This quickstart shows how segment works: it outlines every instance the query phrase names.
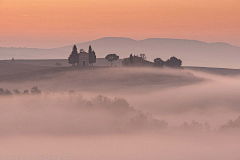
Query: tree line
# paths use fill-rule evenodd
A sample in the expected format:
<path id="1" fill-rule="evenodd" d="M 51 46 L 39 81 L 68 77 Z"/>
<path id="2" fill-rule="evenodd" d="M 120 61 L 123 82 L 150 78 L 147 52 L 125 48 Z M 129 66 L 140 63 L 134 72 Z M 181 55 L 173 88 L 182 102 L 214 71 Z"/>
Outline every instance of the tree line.
<path id="1" fill-rule="evenodd" d="M 34 88 L 33 86 L 29 92 L 29 90 L 25 90 L 22 92 L 17 89 L 14 89 L 12 93 L 10 90 L 6 89 L 0 88 L 0 96 L 7 95 L 11 95 L 16 94 L 14 95 L 19 95 L 24 94 L 22 95 L 35 94 L 41 94 L 41 90 L 36 86 L 34 86 Z"/>
<path id="2" fill-rule="evenodd" d="M 154 59 L 154 66 L 157 67 L 164 67 L 177 68 L 181 68 L 182 62 L 183 61 L 175 57 L 171 57 L 171 58 L 165 61 L 164 61 L 160 58 L 158 58 Z"/>
<path id="3" fill-rule="evenodd" d="M 154 59 L 154 66 L 157 67 L 164 67 L 177 68 L 181 68 L 182 62 L 183 61 L 175 57 L 171 57 L 171 58 L 165 61 L 164 61 L 160 58 L 158 58 Z M 115 61 L 119 59 L 119 56 L 115 54 L 108 54 L 105 58 L 107 61 L 111 62 L 111 66 L 113 65 L 113 61 Z M 131 53 L 129 58 L 131 65 L 133 62 L 133 57 Z M 145 60 L 144 57 L 143 60 Z"/>
<path id="4" fill-rule="evenodd" d="M 165 61 L 160 58 L 155 58 L 154 61 L 153 65 L 156 67 L 164 67 L 177 68 L 181 68 L 182 62 L 182 60 L 177 58 L 173 56 L 169 59 Z M 86 52 L 82 49 L 81 48 L 80 53 L 78 53 L 76 45 L 74 45 L 71 53 L 68 59 L 68 63 L 73 64 L 71 65 L 76 66 L 78 63 L 79 65 L 79 54 L 84 53 Z M 89 62 L 90 66 L 93 66 L 93 62 L 94 64 L 96 61 L 96 55 L 94 49 L 93 51 L 91 46 L 90 44 L 88 52 L 89 56 Z M 109 54 L 104 58 L 111 63 L 111 66 L 113 66 L 113 61 L 115 61 L 119 59 L 119 56 L 115 54 Z M 133 62 L 133 57 L 131 53 L 129 58 L 131 65 Z M 146 57 L 145 54 L 141 54 L 143 61 L 146 61 Z M 143 55 L 145 56 L 142 56 Z"/>

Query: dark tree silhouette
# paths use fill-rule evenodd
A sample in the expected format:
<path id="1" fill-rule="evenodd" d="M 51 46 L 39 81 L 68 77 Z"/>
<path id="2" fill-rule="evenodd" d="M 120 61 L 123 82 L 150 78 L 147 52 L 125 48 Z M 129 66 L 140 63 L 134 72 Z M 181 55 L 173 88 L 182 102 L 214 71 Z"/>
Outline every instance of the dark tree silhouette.
<path id="1" fill-rule="evenodd" d="M 27 90 L 23 90 L 25 91 L 21 94 L 29 94 L 29 91 Z"/>
<path id="2" fill-rule="evenodd" d="M 130 62 L 132 65 L 133 61 L 133 57 L 131 53 L 130 55 Z"/>
<path id="3" fill-rule="evenodd" d="M 88 53 L 91 53 L 93 51 L 91 45 L 89 45 L 89 48 Z"/>
<path id="4" fill-rule="evenodd" d="M 31 93 L 34 94 L 41 94 L 41 90 L 36 86 L 35 86 L 31 88 Z"/>
<path id="5" fill-rule="evenodd" d="M 181 68 L 182 62 L 181 60 L 175 57 L 172 57 L 165 62 L 166 67 L 177 68 Z"/>
<path id="6" fill-rule="evenodd" d="M 70 90 L 69 93 L 70 94 L 75 94 L 75 91 L 74 90 Z"/>
<path id="7" fill-rule="evenodd" d="M 72 64 L 74 66 L 79 63 L 79 53 L 78 55 L 76 44 L 75 46 L 74 44 L 73 49 L 68 59 L 68 63 Z"/>
<path id="8" fill-rule="evenodd" d="M 12 95 L 11 91 L 10 91 L 7 89 L 4 90 L 3 88 L 0 88 L 0 95 Z"/>
<path id="9" fill-rule="evenodd" d="M 15 89 L 13 90 L 14 94 L 18 95 L 22 93 L 17 89 Z"/>
<path id="10" fill-rule="evenodd" d="M 5 92 L 5 95 L 12 95 L 12 92 L 9 90 L 7 89 L 3 92 Z"/>
<path id="11" fill-rule="evenodd" d="M 119 58 L 120 57 L 115 54 L 109 54 L 104 58 L 108 61 L 111 62 L 111 67 L 113 65 L 113 61 L 115 61 L 119 59 Z"/>
<path id="12" fill-rule="evenodd" d="M 146 60 L 146 55 L 142 53 L 141 52 L 140 57 L 144 60 Z"/>
<path id="13" fill-rule="evenodd" d="M 4 89 L 2 88 L 0 88 L 0 95 L 4 95 L 5 93 Z"/>
<path id="14" fill-rule="evenodd" d="M 165 63 L 161 58 L 157 58 L 155 59 L 154 60 L 154 66 L 159 67 L 164 67 Z"/>
<path id="15" fill-rule="evenodd" d="M 93 66 L 93 63 L 97 62 L 96 61 L 96 55 L 94 49 L 93 51 L 90 44 L 88 52 L 89 54 L 89 62 L 90 66 Z"/>

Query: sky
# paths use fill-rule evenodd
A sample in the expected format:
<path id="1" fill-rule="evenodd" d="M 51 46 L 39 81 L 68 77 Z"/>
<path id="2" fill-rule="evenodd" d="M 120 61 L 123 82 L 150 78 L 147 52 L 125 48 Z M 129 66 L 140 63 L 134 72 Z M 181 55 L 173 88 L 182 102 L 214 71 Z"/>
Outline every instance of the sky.
<path id="1" fill-rule="evenodd" d="M 64 46 L 105 37 L 126 37 L 138 40 L 149 38 L 165 38 L 188 39 L 200 40 L 207 42 L 226 42 L 240 47 L 240 0 L 66 0 L 0 0 L 0 47 L 22 47 L 45 48 L 51 48 Z"/>

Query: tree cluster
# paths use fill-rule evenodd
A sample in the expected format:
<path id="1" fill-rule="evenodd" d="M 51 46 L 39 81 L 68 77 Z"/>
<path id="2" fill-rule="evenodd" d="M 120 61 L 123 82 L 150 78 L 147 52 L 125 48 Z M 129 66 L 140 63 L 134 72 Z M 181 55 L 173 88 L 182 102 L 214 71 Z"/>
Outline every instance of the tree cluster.
<path id="1" fill-rule="evenodd" d="M 154 66 L 159 67 L 164 67 L 177 68 L 181 68 L 182 62 L 181 60 L 175 57 L 171 57 L 171 58 L 165 61 L 164 61 L 160 58 L 158 58 L 154 59 Z"/>
<path id="2" fill-rule="evenodd" d="M 33 86 L 29 92 L 29 90 L 25 90 L 22 92 L 21 93 L 18 89 L 14 89 L 12 93 L 10 90 L 6 89 L 0 88 L 0 96 L 7 95 L 14 95 L 12 94 L 18 95 L 22 95 L 20 94 L 26 95 L 31 93 L 32 94 L 41 94 L 41 90 L 36 86 L 34 86 L 34 88 Z"/>

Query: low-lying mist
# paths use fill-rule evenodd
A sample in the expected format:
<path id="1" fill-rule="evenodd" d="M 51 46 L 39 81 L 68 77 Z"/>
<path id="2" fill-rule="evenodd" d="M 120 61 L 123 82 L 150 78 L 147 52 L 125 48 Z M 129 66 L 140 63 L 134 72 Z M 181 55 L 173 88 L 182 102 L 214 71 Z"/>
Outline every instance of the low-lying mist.
<path id="1" fill-rule="evenodd" d="M 0 87 L 13 93 L 0 96 L 0 135 L 1 143 L 0 148 L 4 153 L 1 158 L 14 156 L 25 157 L 67 157 L 71 159 L 169 159 L 237 159 L 240 155 L 239 149 L 240 113 L 240 76 L 224 76 L 189 70 L 180 70 L 141 68 L 102 68 L 98 69 L 76 70 L 52 73 L 47 72 L 40 77 L 31 74 L 18 80 L 14 75 L 8 76 L 8 81 L 1 78 Z M 30 91 L 34 85 L 41 89 L 41 93 L 35 94 Z M 28 94 L 23 93 L 26 89 L 30 90 Z M 15 94 L 17 89 L 20 94 Z"/>
<path id="2" fill-rule="evenodd" d="M 70 95 L 59 94 L 29 95 L 9 97 L 1 101 L 2 106 L 1 109 L 1 114 L 0 122 L 2 131 L 1 135 L 22 134 L 33 134 L 62 135 L 95 134 L 104 133 L 106 134 L 114 132 L 129 132 L 138 130 L 139 131 L 146 129 L 167 129 L 167 122 L 160 120 L 154 119 L 151 114 L 142 112 L 131 107 L 125 99 L 119 98 L 110 99 L 100 95 L 89 100 L 85 99 L 80 95 L 71 93 Z"/>

